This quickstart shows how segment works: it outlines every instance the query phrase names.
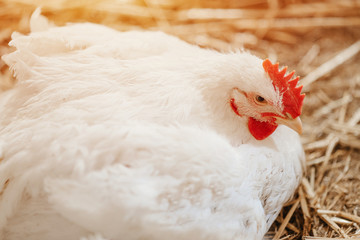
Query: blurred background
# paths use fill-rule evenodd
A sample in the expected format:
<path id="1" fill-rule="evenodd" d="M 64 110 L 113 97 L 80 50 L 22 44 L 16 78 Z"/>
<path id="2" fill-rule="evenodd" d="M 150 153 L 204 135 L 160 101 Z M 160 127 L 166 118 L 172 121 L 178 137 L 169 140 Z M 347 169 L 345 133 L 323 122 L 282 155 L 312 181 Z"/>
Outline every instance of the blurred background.
<path id="1" fill-rule="evenodd" d="M 41 7 L 43 15 L 56 25 L 63 25 L 70 22 L 90 22 L 103 24 L 122 31 L 139 29 L 160 30 L 179 37 L 188 42 L 221 51 L 244 49 L 262 58 L 266 57 L 292 69 L 299 75 L 306 95 L 302 117 L 304 128 L 302 139 L 307 156 L 306 173 L 294 198 L 283 210 L 268 234 L 268 239 L 303 239 L 360 238 L 360 53 L 360 0 L 183 0 L 12 0 L 0 0 L 0 56 L 14 50 L 8 46 L 13 30 L 25 34 L 29 32 L 29 21 L 31 14 L 37 7 Z M 4 62 L 0 61 L 0 91 L 7 90 L 16 82 Z"/>

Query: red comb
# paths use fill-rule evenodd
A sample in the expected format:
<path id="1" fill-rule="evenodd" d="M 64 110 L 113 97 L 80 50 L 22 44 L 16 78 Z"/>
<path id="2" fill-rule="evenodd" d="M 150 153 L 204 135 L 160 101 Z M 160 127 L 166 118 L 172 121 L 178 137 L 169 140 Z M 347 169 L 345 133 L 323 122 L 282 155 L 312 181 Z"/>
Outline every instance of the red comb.
<path id="1" fill-rule="evenodd" d="M 284 105 L 284 109 L 283 112 L 284 114 L 288 113 L 294 118 L 298 117 L 301 113 L 301 111 L 305 94 L 301 94 L 302 86 L 303 85 L 297 86 L 299 79 L 299 76 L 291 80 L 295 72 L 293 71 L 287 75 L 285 75 L 288 67 L 284 67 L 280 72 L 279 69 L 279 63 L 274 64 L 273 65 L 269 59 L 263 60 L 263 67 L 269 76 L 272 81 L 274 88 L 280 92 L 283 96 L 282 100 Z"/>

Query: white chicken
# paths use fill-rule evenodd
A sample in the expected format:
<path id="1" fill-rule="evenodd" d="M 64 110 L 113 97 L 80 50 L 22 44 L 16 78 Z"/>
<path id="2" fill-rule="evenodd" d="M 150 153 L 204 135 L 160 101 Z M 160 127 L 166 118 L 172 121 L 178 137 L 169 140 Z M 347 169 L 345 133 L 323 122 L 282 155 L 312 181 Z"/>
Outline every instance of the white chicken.
<path id="1" fill-rule="evenodd" d="M 0 238 L 5 240 L 22 239 L 32 240 L 53 239 L 161 240 L 192 239 L 201 240 L 262 239 L 284 204 L 292 196 L 301 179 L 304 155 L 297 132 L 301 131 L 300 113 L 304 96 L 300 94 L 301 87 L 295 87 L 299 79 L 290 80 L 293 74 L 285 75 L 286 69 L 278 72 L 278 65 L 272 65 L 268 59 L 264 61 L 246 52 L 222 53 L 197 47 L 160 32 L 118 32 L 103 26 L 87 23 L 51 28 L 37 10 L 31 18 L 31 33 L 26 36 L 14 32 L 11 44 L 17 51 L 2 57 L 17 77 L 16 86 L 0 95 Z"/>

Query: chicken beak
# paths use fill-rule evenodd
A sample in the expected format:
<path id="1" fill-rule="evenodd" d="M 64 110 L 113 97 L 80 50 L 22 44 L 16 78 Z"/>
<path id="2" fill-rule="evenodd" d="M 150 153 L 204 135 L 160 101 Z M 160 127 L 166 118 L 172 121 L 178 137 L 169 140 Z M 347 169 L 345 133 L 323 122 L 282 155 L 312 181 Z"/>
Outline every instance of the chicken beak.
<path id="1" fill-rule="evenodd" d="M 276 118 L 276 122 L 277 124 L 281 124 L 286 126 L 292 129 L 298 133 L 299 134 L 303 133 L 302 132 L 302 121 L 301 123 L 300 117 L 298 117 L 294 119 L 286 118 L 287 119 L 281 118 Z"/>

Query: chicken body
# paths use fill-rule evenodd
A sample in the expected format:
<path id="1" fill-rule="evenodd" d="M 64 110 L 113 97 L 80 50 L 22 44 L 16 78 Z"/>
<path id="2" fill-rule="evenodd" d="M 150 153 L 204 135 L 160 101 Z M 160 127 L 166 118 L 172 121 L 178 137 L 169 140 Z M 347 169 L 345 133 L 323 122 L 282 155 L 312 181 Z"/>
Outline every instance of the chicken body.
<path id="1" fill-rule="evenodd" d="M 190 45 L 176 38 L 157 32 L 119 32 L 95 24 L 79 24 L 50 28 L 41 21 L 41 16 L 34 14 L 32 21 L 32 33 L 28 36 L 14 34 L 12 43 L 18 50 L 2 58 L 13 69 L 18 81 L 14 88 L 0 94 L 0 157 L 0 237 L 5 240 L 20 239 L 158 239 L 261 239 L 276 217 L 285 202 L 291 197 L 299 182 L 302 174 L 303 151 L 297 133 L 284 126 L 279 126 L 271 136 L 261 141 L 254 140 L 247 128 L 247 120 L 236 115 L 229 106 L 229 96 L 235 80 L 244 91 L 256 90 L 259 86 L 272 88 L 258 58 L 247 53 L 220 53 Z"/>

